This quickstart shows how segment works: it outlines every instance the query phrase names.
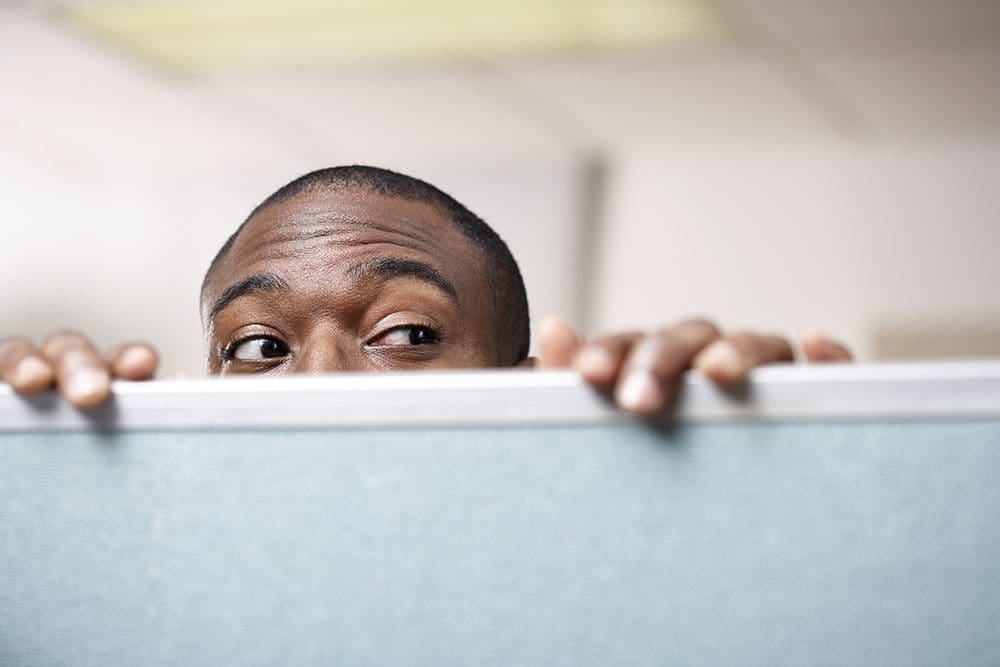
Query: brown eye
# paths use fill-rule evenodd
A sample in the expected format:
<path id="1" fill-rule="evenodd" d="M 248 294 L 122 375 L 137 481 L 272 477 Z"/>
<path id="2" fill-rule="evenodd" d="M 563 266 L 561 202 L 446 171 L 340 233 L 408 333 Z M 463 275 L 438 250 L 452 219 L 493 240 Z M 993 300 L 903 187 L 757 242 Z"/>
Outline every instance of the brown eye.
<path id="1" fill-rule="evenodd" d="M 370 342 L 369 345 L 391 347 L 428 345 L 440 342 L 440 338 L 436 332 L 426 326 L 412 326 L 396 327 L 382 334 Z"/>
<path id="2" fill-rule="evenodd" d="M 271 337 L 254 337 L 240 342 L 229 351 L 228 358 L 240 361 L 263 361 L 282 358 L 288 355 L 289 351 L 286 345 L 279 340 Z"/>

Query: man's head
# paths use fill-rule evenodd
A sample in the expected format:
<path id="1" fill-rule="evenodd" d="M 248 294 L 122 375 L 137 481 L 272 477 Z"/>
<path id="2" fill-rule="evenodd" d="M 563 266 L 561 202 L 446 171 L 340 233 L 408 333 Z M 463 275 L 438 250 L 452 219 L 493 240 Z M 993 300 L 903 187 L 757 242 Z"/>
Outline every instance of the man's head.
<path id="1" fill-rule="evenodd" d="M 290 182 L 261 203 L 219 251 L 204 279 L 201 297 L 209 370 L 215 374 L 264 371 L 315 372 L 513 366 L 526 359 L 529 341 L 527 298 L 518 267 L 505 244 L 489 226 L 453 198 L 423 181 L 383 169 L 355 166 L 318 170 Z"/>

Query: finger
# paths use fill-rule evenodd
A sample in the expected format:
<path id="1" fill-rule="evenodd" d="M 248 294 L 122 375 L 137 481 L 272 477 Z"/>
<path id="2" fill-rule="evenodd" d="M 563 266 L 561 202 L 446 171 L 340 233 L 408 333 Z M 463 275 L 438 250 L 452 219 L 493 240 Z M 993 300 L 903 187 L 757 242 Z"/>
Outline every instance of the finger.
<path id="1" fill-rule="evenodd" d="M 621 408 L 637 416 L 648 417 L 654 415 L 663 409 L 673 397 L 683 374 L 699 351 L 719 336 L 719 331 L 710 323 L 698 320 L 684 323 L 643 338 L 633 345 L 623 365 L 615 392 L 615 400 Z"/>
<path id="2" fill-rule="evenodd" d="M 846 346 L 830 338 L 818 330 L 809 330 L 801 335 L 800 340 L 804 356 L 809 362 L 848 362 L 853 360 L 853 356 Z"/>
<path id="3" fill-rule="evenodd" d="M 27 339 L 18 337 L 5 339 L 0 342 L 0 380 L 8 384 L 17 392 L 24 395 L 36 394 L 52 387 L 55 375 L 52 367 Z"/>
<path id="4" fill-rule="evenodd" d="M 49 335 L 42 347 L 42 354 L 54 367 L 57 385 L 61 393 L 74 405 L 82 408 L 91 407 L 105 401 L 110 395 L 110 375 L 93 346 L 85 337 L 75 331 L 62 331 Z"/>
<path id="5" fill-rule="evenodd" d="M 583 345 L 582 341 L 572 325 L 563 318 L 553 316 L 545 319 L 542 323 L 540 329 L 540 364 L 542 368 L 567 368 L 571 366 L 574 358 Z"/>
<path id="6" fill-rule="evenodd" d="M 623 334 L 598 338 L 586 344 L 576 356 L 573 365 L 586 381 L 593 385 L 600 387 L 610 387 L 619 376 L 628 352 L 644 335 L 639 332 L 631 332 Z"/>
<path id="7" fill-rule="evenodd" d="M 780 362 L 791 362 L 795 358 L 790 344 L 784 337 L 751 334 L 735 334 L 716 341 L 700 352 L 692 364 L 713 381 L 725 385 L 737 384 L 746 380 L 747 376 L 752 369 L 762 364 Z"/>
<path id="8" fill-rule="evenodd" d="M 106 365 L 110 370 L 112 377 L 135 381 L 148 380 L 154 376 L 158 363 L 158 355 L 155 349 L 149 344 L 137 342 L 118 345 L 106 353 L 104 358 Z"/>

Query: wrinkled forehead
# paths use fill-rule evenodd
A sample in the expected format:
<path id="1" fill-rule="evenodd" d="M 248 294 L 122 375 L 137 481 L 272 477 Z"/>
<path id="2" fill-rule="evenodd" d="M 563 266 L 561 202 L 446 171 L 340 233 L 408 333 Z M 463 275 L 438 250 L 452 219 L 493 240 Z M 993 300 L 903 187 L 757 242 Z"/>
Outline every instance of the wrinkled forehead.
<path id="1" fill-rule="evenodd" d="M 243 228 L 226 254 L 208 277 L 204 297 L 210 299 L 235 280 L 258 273 L 283 273 L 286 280 L 315 279 L 350 269 L 351 265 L 373 257 L 398 257 L 426 262 L 441 271 L 488 285 L 483 252 L 457 229 L 441 206 L 433 201 L 414 200 L 381 194 L 367 189 L 345 187 L 297 194 L 285 200 L 273 203 L 255 214 Z"/>
<path id="2" fill-rule="evenodd" d="M 265 255 L 274 254 L 274 246 L 290 243 L 299 243 L 299 252 L 313 240 L 331 238 L 348 244 L 383 241 L 430 252 L 443 241 L 452 246 L 461 235 L 438 204 L 432 201 L 413 200 L 379 194 L 366 189 L 352 188 L 338 188 L 298 194 L 288 199 L 273 203 L 253 216 L 234 243 L 232 255 L 249 258 L 263 250 Z"/>

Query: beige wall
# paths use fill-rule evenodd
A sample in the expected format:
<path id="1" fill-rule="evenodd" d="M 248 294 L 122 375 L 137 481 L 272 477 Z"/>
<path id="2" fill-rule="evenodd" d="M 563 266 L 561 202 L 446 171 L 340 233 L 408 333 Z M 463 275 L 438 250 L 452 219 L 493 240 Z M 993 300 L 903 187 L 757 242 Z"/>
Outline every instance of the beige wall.
<path id="1" fill-rule="evenodd" d="M 845 339 L 864 358 L 872 357 L 880 329 L 905 322 L 917 329 L 951 323 L 957 336 L 965 330 L 994 325 L 1000 306 L 1000 135 L 965 141 L 917 143 L 872 142 L 849 145 L 819 143 L 788 148 L 633 154 L 616 161 L 609 186 L 608 221 L 616 221 L 602 233 L 601 277 L 596 298 L 599 329 L 636 325 L 650 327 L 663 319 L 701 313 L 717 317 L 723 325 L 740 328 L 775 328 L 788 334 L 811 326 L 826 329 Z M 1000 339 L 991 350 L 1000 355 Z"/>
<path id="2" fill-rule="evenodd" d="M 6 288 L 0 296 L 0 328 L 3 334 L 18 333 L 39 338 L 54 327 L 70 326 L 85 331 L 104 347 L 128 338 L 154 341 L 163 354 L 163 371 L 201 372 L 202 347 L 198 311 L 198 291 L 203 273 L 216 251 L 257 202 L 305 168 L 279 174 L 265 168 L 252 176 L 200 174 L 197 182 L 178 176 L 153 183 L 124 176 L 71 184 L 8 178 L 0 213 L 6 237 L 0 245 L 0 264 Z M 428 166 L 415 172 L 460 195 L 467 205 L 498 225 L 522 265 L 526 281 L 530 283 L 532 313 L 562 312 L 574 319 L 579 310 L 575 281 L 578 238 L 572 228 L 578 215 L 579 181 L 571 164 L 550 162 L 527 165 Z"/>

